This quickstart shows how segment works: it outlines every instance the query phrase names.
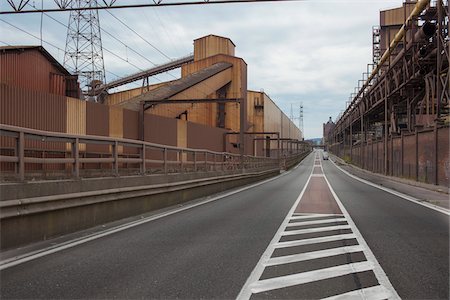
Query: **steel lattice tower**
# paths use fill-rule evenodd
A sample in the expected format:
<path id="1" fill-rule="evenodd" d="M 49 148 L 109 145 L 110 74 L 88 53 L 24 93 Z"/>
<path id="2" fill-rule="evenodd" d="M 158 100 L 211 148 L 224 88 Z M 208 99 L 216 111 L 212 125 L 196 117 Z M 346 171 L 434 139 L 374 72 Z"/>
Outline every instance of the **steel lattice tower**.
<path id="1" fill-rule="evenodd" d="M 83 10 L 71 11 L 68 25 L 64 61 L 64 66 L 79 76 L 80 86 L 84 95 L 88 94 L 91 88 L 98 84 L 98 81 L 105 82 L 105 72 L 101 36 L 100 24 L 98 10 L 89 9 L 97 6 L 97 0 L 74 0 L 70 3 L 72 7 L 86 8 Z"/>

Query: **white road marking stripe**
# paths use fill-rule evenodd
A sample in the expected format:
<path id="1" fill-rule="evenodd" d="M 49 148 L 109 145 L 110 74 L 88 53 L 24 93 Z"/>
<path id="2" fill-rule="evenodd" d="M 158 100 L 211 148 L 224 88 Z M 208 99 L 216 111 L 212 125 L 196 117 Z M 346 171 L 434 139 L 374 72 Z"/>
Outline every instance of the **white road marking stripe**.
<path id="1" fill-rule="evenodd" d="M 318 218 L 322 217 L 339 216 L 343 216 L 339 214 L 308 214 L 306 215 L 297 215 L 290 218 L 290 220 L 298 220 L 305 219 Z"/>
<path id="2" fill-rule="evenodd" d="M 288 231 L 283 232 L 282 236 L 298 235 L 303 234 L 313 233 L 330 231 L 346 229 L 350 229 L 352 228 L 348 225 L 337 225 L 335 226 L 331 226 L 316 228 L 305 229 Z"/>
<path id="3" fill-rule="evenodd" d="M 292 223 L 292 222 L 287 225 L 287 227 L 299 226 L 308 225 L 323 224 L 337 222 L 343 222 L 347 220 L 344 218 L 335 218 L 333 219 L 315 220 L 314 221 L 298 222 Z"/>
<path id="4" fill-rule="evenodd" d="M 249 286 L 258 280 L 262 274 L 265 268 L 263 264 L 265 262 L 270 258 L 274 250 L 274 244 L 278 242 L 281 237 L 281 235 L 295 210 L 297 207 L 310 181 L 313 170 L 312 166 L 311 172 L 303 188 L 289 212 L 284 220 L 281 224 L 278 230 L 271 241 L 255 267 L 241 290 L 236 299 L 248 299 L 252 296 L 252 292 Z"/>
<path id="5" fill-rule="evenodd" d="M 450 210 L 447 209 L 427 202 L 421 201 L 421 200 L 394 190 L 378 185 L 356 176 L 343 169 L 338 166 L 331 160 L 334 165 L 341 171 L 348 176 L 361 182 L 389 193 L 409 201 L 415 203 L 442 213 L 450 216 Z"/>
<path id="6" fill-rule="evenodd" d="M 339 255 L 343 254 L 361 252 L 365 249 L 360 245 L 353 246 L 349 246 L 334 248 L 323 250 L 309 252 L 278 257 L 272 258 L 264 265 L 268 266 L 272 266 L 276 265 L 285 264 L 322 258 Z"/>
<path id="7" fill-rule="evenodd" d="M 259 293 L 272 290 L 303 284 L 350 274 L 372 270 L 374 267 L 372 263 L 365 261 L 367 262 L 362 262 L 343 265 L 322 269 L 312 271 L 289 275 L 257 281 L 250 286 L 252 293 Z"/>
<path id="8" fill-rule="evenodd" d="M 52 246 L 0 261 L 0 271 L 29 261 L 48 255 L 83 244 L 90 241 L 94 240 L 143 224 L 181 212 L 190 209 L 233 195 L 238 193 L 264 184 L 275 180 L 290 173 L 299 167 L 303 160 L 292 169 L 274 177 L 225 193 L 205 200 L 197 203 L 187 205 L 159 214 L 121 225 L 109 229 L 98 233 L 96 233 L 72 240 L 68 241 L 64 243 Z"/>
<path id="9" fill-rule="evenodd" d="M 322 237 L 306 239 L 292 241 L 280 242 L 275 244 L 274 247 L 277 248 L 283 248 L 314 244 L 321 243 L 337 241 L 341 240 L 356 239 L 356 236 L 353 234 L 340 234 L 342 235 L 337 235 Z"/>
<path id="10" fill-rule="evenodd" d="M 371 261 L 374 265 L 374 269 L 373 271 L 379 283 L 387 289 L 392 294 L 391 299 L 401 299 L 392 285 L 387 276 L 375 257 L 373 253 L 369 247 L 361 234 L 350 216 L 348 212 L 335 192 L 327 178 L 325 175 L 325 180 L 329 188 L 341 211 L 346 218 L 348 223 L 351 227 L 354 234 L 356 235 L 358 243 L 365 248 L 364 253 L 368 261 Z"/>
<path id="11" fill-rule="evenodd" d="M 391 294 L 387 289 L 380 285 L 370 287 L 357 290 L 338 295 L 333 296 L 321 299 L 324 300 L 336 300 L 355 299 L 374 300 L 378 300 L 389 299 L 391 296 Z"/>

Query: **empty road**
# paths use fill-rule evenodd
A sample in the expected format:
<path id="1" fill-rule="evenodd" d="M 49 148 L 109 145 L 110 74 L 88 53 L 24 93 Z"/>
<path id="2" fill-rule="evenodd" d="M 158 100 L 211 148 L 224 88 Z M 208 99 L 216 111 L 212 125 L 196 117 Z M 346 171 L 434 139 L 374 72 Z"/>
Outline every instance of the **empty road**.
<path id="1" fill-rule="evenodd" d="M 18 260 L 0 267 L 1 299 L 50 298 L 238 298 L 242 299 L 277 298 L 337 298 L 363 294 L 378 299 L 392 298 L 449 299 L 449 216 L 361 182 L 345 174 L 330 161 L 323 161 L 319 152 L 313 152 L 296 168 L 276 178 L 212 201 L 186 209 L 170 214 L 84 242 L 31 259 Z"/>

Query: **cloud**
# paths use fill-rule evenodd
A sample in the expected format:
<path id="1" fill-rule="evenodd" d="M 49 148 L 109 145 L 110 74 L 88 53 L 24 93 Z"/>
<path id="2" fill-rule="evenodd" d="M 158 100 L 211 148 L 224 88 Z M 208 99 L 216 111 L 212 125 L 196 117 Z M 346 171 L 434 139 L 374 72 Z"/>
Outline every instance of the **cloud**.
<path id="1" fill-rule="evenodd" d="M 135 9 L 111 10 L 111 12 L 169 57 L 176 58 L 193 52 L 193 39 L 209 34 L 216 34 L 231 38 L 236 45 L 236 53 L 248 63 L 248 88 L 258 90 L 262 87 L 289 116 L 291 103 L 303 101 L 305 133 L 306 137 L 320 137 L 322 133 L 322 123 L 327 121 L 329 116 L 335 117 L 345 106 L 345 102 L 371 59 L 371 30 L 379 21 L 379 10 L 402 5 L 400 0 L 378 1 L 327 1 L 316 0 L 297 2 L 209 5 L 177 7 L 162 7 L 150 9 Z M 103 46 L 142 69 L 152 66 L 151 61 L 157 64 L 167 62 L 167 58 L 117 21 L 106 12 L 100 12 L 100 21 L 103 28 L 128 46 L 124 46 L 106 34 L 102 34 Z M 64 49 L 67 29 L 44 16 L 44 38 Z M 104 51 L 105 66 L 108 71 L 121 76 L 138 71 L 134 66 Z M 39 36 L 40 15 L 1 16 L 6 20 Z M 5 25 L 0 32 L 0 41 L 12 44 L 39 44 L 37 40 Z M 51 15 L 67 25 L 68 13 Z M 56 57 L 62 59 L 61 52 L 49 46 L 45 46 Z M 174 76 L 160 75 L 159 80 L 172 80 Z M 134 53 L 131 49 L 140 53 L 145 59 Z M 108 72 L 107 80 L 114 77 Z"/>

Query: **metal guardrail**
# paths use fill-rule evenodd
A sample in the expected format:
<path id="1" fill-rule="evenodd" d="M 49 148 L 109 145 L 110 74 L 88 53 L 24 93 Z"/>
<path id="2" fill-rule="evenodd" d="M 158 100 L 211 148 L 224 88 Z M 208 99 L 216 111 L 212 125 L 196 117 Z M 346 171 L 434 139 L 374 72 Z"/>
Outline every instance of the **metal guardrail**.
<path id="1" fill-rule="evenodd" d="M 5 163 L 9 163 L 10 173 L 13 173 L 15 178 L 23 181 L 30 170 L 26 165 L 53 165 L 55 169 L 64 170 L 71 178 L 80 179 L 82 171 L 89 169 L 99 171 L 107 172 L 106 176 L 119 176 L 121 171 L 135 168 L 139 174 L 158 173 L 162 174 L 192 172 L 211 172 L 224 171 L 237 172 L 276 169 L 280 169 L 280 160 L 275 158 L 248 156 L 223 152 L 215 152 L 210 150 L 182 148 L 129 139 L 105 137 L 101 136 L 77 135 L 37 130 L 0 124 L 0 169 L 3 173 L 8 169 Z M 89 145 L 107 145 L 109 149 L 101 153 L 88 152 Z M 32 151 L 59 153 L 58 157 L 31 157 Z M 62 150 L 56 150 L 45 147 L 46 143 L 58 144 Z M 45 144 L 33 150 L 30 145 L 34 140 Z M 125 149 L 134 149 L 135 154 L 127 154 Z M 11 144 L 13 139 L 15 145 L 8 150 L 7 143 Z M 101 174 L 89 177 L 102 177 L 106 174 Z M 291 157 L 298 156 L 302 153 L 294 153 Z"/>

